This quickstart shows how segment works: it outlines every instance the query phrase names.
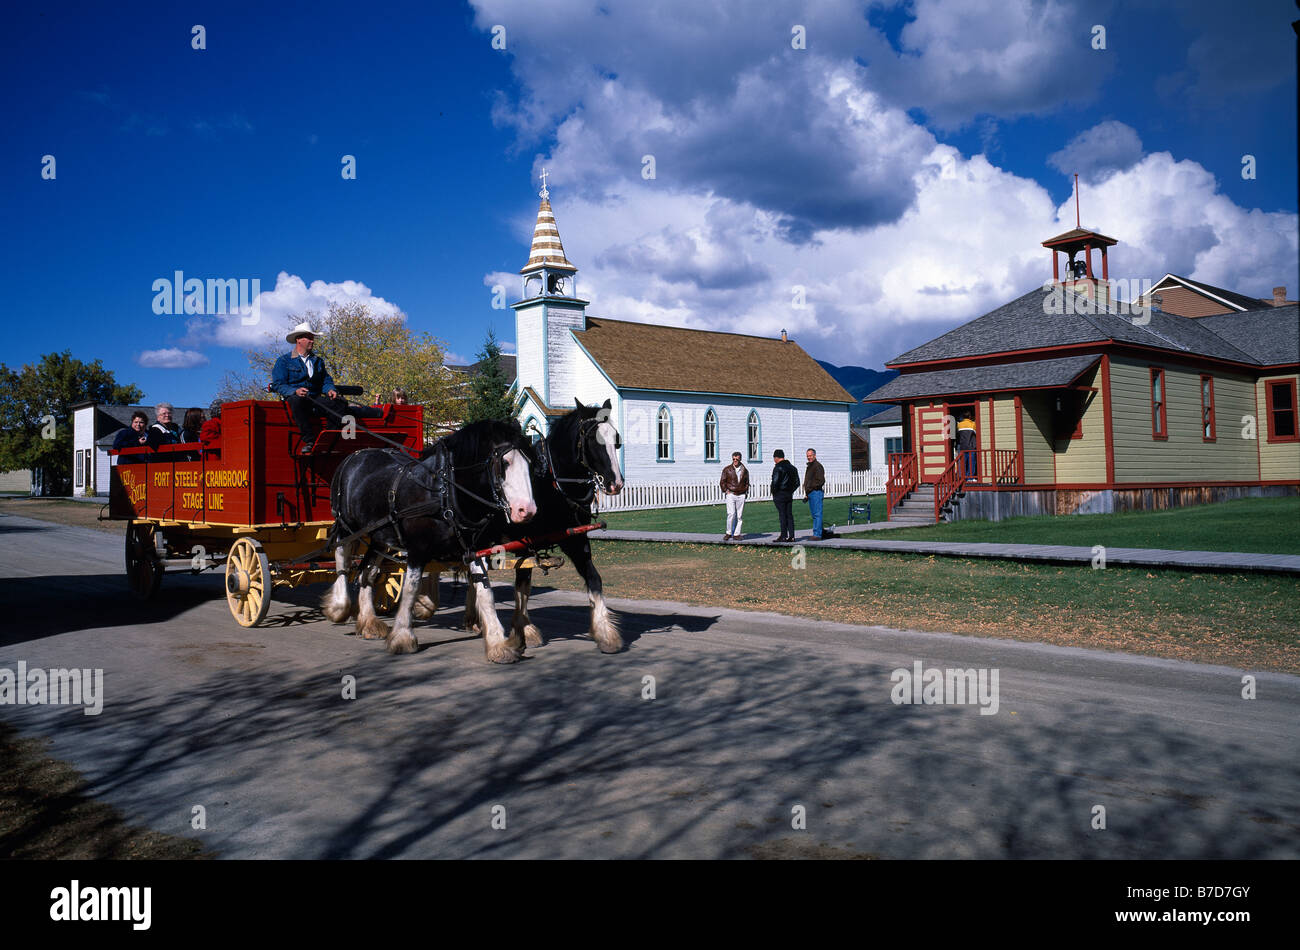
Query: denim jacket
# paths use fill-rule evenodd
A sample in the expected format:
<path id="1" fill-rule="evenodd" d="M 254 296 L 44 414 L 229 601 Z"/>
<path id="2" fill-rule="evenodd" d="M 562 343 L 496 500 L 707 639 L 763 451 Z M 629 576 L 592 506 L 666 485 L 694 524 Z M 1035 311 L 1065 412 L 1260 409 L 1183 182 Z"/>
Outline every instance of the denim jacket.
<path id="1" fill-rule="evenodd" d="M 303 360 L 292 351 L 279 357 L 275 364 L 272 377 L 272 389 L 284 397 L 293 396 L 298 388 L 306 387 L 311 395 L 321 395 L 335 389 L 335 384 L 329 374 L 323 359 L 314 355 L 308 355 L 307 359 L 311 361 L 312 374 L 309 378 Z"/>

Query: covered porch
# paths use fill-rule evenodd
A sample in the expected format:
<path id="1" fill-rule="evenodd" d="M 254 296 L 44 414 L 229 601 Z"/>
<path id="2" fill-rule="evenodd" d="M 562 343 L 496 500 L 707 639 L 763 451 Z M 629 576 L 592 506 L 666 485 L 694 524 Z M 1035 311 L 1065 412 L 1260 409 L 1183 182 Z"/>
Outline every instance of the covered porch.
<path id="1" fill-rule="evenodd" d="M 1062 480 L 1079 484 L 1105 481 L 1105 442 L 1101 393 L 1093 383 L 1101 356 L 1090 354 L 1062 358 L 921 372 L 901 376 L 873 395 L 872 401 L 897 400 L 904 409 L 904 452 L 890 454 L 886 490 L 889 519 L 934 523 L 956 517 L 955 500 L 974 492 L 1014 493 L 1016 513 L 1044 513 L 1056 503 L 1024 494 L 1028 491 L 1055 491 Z M 971 430 L 974 448 L 958 448 L 958 426 Z M 975 511 L 1003 508 L 990 498 L 987 504 L 965 504 Z"/>

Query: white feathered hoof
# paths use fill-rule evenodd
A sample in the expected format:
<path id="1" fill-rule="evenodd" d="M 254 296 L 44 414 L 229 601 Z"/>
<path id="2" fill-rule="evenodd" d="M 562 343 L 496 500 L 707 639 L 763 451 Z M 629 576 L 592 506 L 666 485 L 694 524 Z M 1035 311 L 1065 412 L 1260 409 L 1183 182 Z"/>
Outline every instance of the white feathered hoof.
<path id="1" fill-rule="evenodd" d="M 387 650 L 391 655 L 415 653 L 419 644 L 414 634 L 409 631 L 403 632 L 390 634 L 387 643 Z"/>
<path id="2" fill-rule="evenodd" d="M 429 620 L 435 613 L 437 608 L 435 603 L 427 596 L 421 595 L 415 602 L 412 608 L 412 614 L 415 619 L 422 620 Z"/>
<path id="3" fill-rule="evenodd" d="M 339 624 L 346 622 L 352 613 L 352 604 L 350 599 L 340 601 L 335 598 L 332 590 L 321 598 L 320 607 L 322 612 L 327 619 L 334 623 Z"/>
<path id="4" fill-rule="evenodd" d="M 624 644 L 620 635 L 615 632 L 608 632 L 602 637 L 599 635 L 595 635 L 596 642 L 601 652 L 605 654 L 615 654 L 621 652 L 624 648 Z"/>
<path id="5" fill-rule="evenodd" d="M 527 646 L 532 647 L 537 647 L 544 646 L 546 642 L 539 628 L 532 624 L 527 624 L 524 629 L 524 639 Z"/>
<path id="6" fill-rule="evenodd" d="M 488 647 L 486 651 L 487 659 L 491 662 L 499 664 L 509 664 L 518 662 L 520 658 L 519 654 L 509 647 L 508 642 L 504 642 L 496 647 Z"/>
<path id="7" fill-rule="evenodd" d="M 381 640 L 388 639 L 390 635 L 390 631 L 386 623 L 376 617 L 372 616 L 366 623 L 359 625 L 357 633 L 362 639 L 373 640 Z"/>

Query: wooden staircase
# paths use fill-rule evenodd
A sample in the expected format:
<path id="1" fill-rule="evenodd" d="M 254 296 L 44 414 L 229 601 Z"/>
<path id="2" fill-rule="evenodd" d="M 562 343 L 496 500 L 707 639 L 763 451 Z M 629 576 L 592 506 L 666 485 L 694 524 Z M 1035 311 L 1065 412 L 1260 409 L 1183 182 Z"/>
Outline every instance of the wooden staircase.
<path id="1" fill-rule="evenodd" d="M 889 512 L 888 520 L 892 523 L 927 524 L 935 524 L 934 507 L 935 484 L 923 484 L 918 485 L 903 498 L 902 502 Z"/>

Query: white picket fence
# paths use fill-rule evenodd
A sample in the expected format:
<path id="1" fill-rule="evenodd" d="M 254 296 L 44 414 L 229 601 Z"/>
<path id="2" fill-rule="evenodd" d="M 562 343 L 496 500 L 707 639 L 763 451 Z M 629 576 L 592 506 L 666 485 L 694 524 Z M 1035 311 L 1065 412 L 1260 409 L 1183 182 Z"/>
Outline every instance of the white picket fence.
<path id="1" fill-rule="evenodd" d="M 600 495 L 599 507 L 602 512 L 712 505 L 724 503 L 724 496 L 717 482 L 662 482 L 650 484 L 627 484 L 618 496 Z M 862 496 L 872 494 L 884 494 L 887 475 L 879 472 L 857 471 L 846 477 L 828 478 L 825 488 L 826 497 Z M 771 501 L 770 482 L 751 484 L 748 501 Z M 795 495 L 796 499 L 804 496 L 800 489 Z"/>

